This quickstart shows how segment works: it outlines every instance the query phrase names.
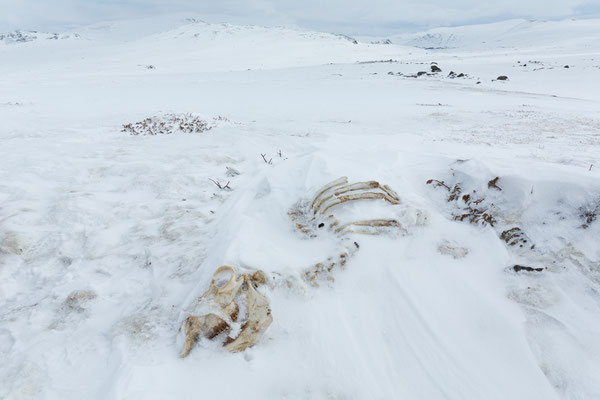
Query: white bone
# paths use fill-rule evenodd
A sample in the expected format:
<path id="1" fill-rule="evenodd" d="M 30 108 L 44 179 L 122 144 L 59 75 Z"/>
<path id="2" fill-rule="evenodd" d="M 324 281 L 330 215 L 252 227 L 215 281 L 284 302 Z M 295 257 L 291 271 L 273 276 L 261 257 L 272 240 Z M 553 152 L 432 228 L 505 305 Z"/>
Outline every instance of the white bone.
<path id="1" fill-rule="evenodd" d="M 384 191 L 392 198 L 399 202 L 400 200 L 400 199 L 396 192 L 389 186 L 385 184 L 384 185 L 380 187 L 383 191 Z"/>
<path id="2" fill-rule="evenodd" d="M 374 189 L 380 188 L 379 182 L 375 181 L 367 181 L 365 182 L 359 182 L 341 187 L 335 190 L 334 193 L 337 196 L 344 193 L 351 191 L 361 190 Z"/>
<path id="3" fill-rule="evenodd" d="M 347 228 L 351 226 L 359 226 L 382 227 L 401 227 L 400 223 L 396 220 L 390 219 L 375 219 L 373 220 L 368 220 L 358 221 L 347 223 L 338 227 L 338 228 L 334 231 L 338 233 L 343 231 Z"/>
<path id="4" fill-rule="evenodd" d="M 346 195 L 338 197 L 329 203 L 326 207 L 321 210 L 321 214 L 323 214 L 332 207 L 342 204 L 349 201 L 352 201 L 368 199 L 382 199 L 387 201 L 392 204 L 398 204 L 399 202 L 386 194 L 387 193 L 373 192 L 365 192 L 356 194 Z"/>
<path id="5" fill-rule="evenodd" d="M 340 187 L 334 190 L 332 194 L 326 197 L 322 198 L 317 202 L 313 208 L 314 214 L 316 214 L 322 205 L 334 197 L 338 197 L 339 195 L 353 191 L 363 190 L 374 189 L 380 188 L 380 184 L 375 181 L 369 181 L 367 182 L 360 182 Z"/>
<path id="6" fill-rule="evenodd" d="M 182 358 L 187 356 L 200 336 L 212 339 L 221 333 L 231 330 L 231 323 L 239 318 L 239 307 L 235 300 L 240 291 L 245 292 L 247 313 L 244 319 L 241 331 L 236 338 L 228 337 L 224 347 L 233 352 L 241 351 L 255 343 L 272 322 L 271 312 L 268 299 L 257 292 L 253 285 L 266 283 L 266 275 L 261 271 L 257 271 L 252 274 L 244 274 L 238 277 L 234 268 L 229 266 L 221 266 L 215 272 L 208 289 L 197 301 L 202 302 L 208 302 L 214 308 L 215 312 L 200 316 L 190 316 L 185 321 L 185 343 L 181 354 Z M 218 279 L 220 274 L 225 271 L 230 271 L 231 275 L 225 284 L 219 285 Z"/>
<path id="7" fill-rule="evenodd" d="M 268 299 L 256 291 L 252 283 L 247 278 L 247 288 L 245 292 L 246 298 L 246 303 L 248 310 L 247 320 L 242 327 L 240 334 L 234 339 L 229 338 L 223 347 L 232 352 L 237 352 L 242 351 L 256 343 L 260 338 L 266 329 L 269 327 L 273 320 L 271 313 L 270 305 Z"/>
<path id="8" fill-rule="evenodd" d="M 348 178 L 346 177 L 342 177 L 329 183 L 321 188 L 316 194 L 313 198 L 309 208 L 313 208 L 316 202 L 317 202 L 321 195 L 333 188 L 347 183 L 348 182 Z"/>

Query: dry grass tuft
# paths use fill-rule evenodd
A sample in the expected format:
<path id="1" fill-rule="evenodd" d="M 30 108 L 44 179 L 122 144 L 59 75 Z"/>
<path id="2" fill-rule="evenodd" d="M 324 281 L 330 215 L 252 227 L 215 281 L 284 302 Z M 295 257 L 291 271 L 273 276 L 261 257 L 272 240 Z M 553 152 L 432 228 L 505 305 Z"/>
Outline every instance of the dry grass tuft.
<path id="1" fill-rule="evenodd" d="M 122 127 L 122 132 L 126 132 L 132 135 L 148 135 L 169 134 L 177 132 L 188 133 L 202 133 L 213 128 L 207 122 L 192 114 L 188 113 L 180 114 L 167 114 L 145 118 L 144 120 L 137 122 L 124 124 Z"/>

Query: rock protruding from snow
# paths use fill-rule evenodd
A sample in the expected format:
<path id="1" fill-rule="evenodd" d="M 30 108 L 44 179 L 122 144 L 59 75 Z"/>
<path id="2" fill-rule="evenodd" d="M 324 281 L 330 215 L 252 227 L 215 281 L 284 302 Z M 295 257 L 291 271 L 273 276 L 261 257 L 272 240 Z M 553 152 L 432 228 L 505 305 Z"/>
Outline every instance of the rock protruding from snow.
<path id="1" fill-rule="evenodd" d="M 16 30 L 12 32 L 0 33 L 0 42 L 4 42 L 6 44 L 16 44 L 36 41 L 37 40 L 55 40 L 76 39 L 80 38 L 80 34 L 67 34 L 51 33 L 32 31 L 26 31 Z"/>

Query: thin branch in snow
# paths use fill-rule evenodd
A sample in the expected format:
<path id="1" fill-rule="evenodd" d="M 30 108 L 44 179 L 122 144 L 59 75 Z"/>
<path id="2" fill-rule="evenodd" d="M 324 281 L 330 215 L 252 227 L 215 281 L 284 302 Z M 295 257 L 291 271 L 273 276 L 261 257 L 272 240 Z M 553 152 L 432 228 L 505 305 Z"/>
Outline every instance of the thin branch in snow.
<path id="1" fill-rule="evenodd" d="M 265 163 L 270 164 L 272 164 L 272 158 L 267 161 L 266 156 L 266 154 L 262 154 L 261 152 L 261 155 Z"/>
<path id="2" fill-rule="evenodd" d="M 214 180 L 210 178 L 208 179 L 213 182 L 219 189 L 224 190 L 232 190 L 232 189 L 229 185 L 230 181 L 227 182 L 227 184 L 223 185 L 218 181 Z"/>

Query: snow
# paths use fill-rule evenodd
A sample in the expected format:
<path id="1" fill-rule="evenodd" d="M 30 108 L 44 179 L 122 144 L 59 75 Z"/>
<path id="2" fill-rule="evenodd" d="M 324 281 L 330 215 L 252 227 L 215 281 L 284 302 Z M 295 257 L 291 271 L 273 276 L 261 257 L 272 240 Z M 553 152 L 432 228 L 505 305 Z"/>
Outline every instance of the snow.
<path id="1" fill-rule="evenodd" d="M 488 24 L 446 28 L 435 28 L 425 32 L 403 34 L 394 36 L 390 39 L 393 43 L 414 46 L 422 48 L 447 49 L 494 50 L 505 49 L 520 50 L 529 48 L 542 49 L 551 49 L 555 51 L 559 49 L 572 49 L 576 46 L 581 49 L 590 48 L 597 48 L 600 39 L 597 34 L 597 19 L 579 20 L 547 21 L 515 19 Z"/>
<path id="2" fill-rule="evenodd" d="M 356 44 L 341 36 L 289 29 L 212 24 L 178 19 L 152 25 L 148 20 L 98 24 L 79 30 L 78 40 L 38 40 L 0 46 L 0 266 L 0 399 L 65 399 L 264 398 L 591 399 L 600 397 L 600 245 L 600 217 L 586 225 L 586 215 L 600 214 L 600 42 L 589 34 L 600 30 L 600 20 L 545 22 L 516 21 L 471 27 L 443 28 L 445 37 L 461 38 L 459 43 Z M 274 321 L 257 345 L 239 354 L 229 354 L 217 343 L 202 339 L 186 359 L 179 358 L 182 342 L 179 324 L 192 309 L 192 300 L 205 291 L 215 270 L 224 263 L 242 270 L 263 269 L 273 280 L 259 290 L 270 299 Z M 398 234 L 350 237 L 361 246 L 343 270 L 334 271 L 335 281 L 312 287 L 301 278 L 305 269 L 344 250 L 347 243 L 326 232 L 311 240 L 295 229 L 287 212 L 331 180 L 347 175 L 350 182 L 374 180 L 390 185 L 401 197 L 401 207 L 377 203 L 341 207 L 338 216 L 355 220 L 382 215 L 398 217 L 407 231 Z M 206 120 L 212 129 L 204 132 L 134 137 L 120 130 L 122 125 L 172 113 L 188 113 Z M 498 221 L 494 227 L 453 220 L 465 203 L 449 201 L 446 189 L 425 183 L 432 178 L 481 196 Z M 520 227 L 534 248 L 509 246 L 499 238 L 503 230 Z M 397 75 L 429 71 L 433 61 L 443 72 L 414 78 Z M 516 264 L 544 268 L 542 272 L 513 271 Z M 476 37 L 493 38 L 499 45 L 479 44 Z M 448 78 L 449 71 L 468 74 L 465 78 Z M 501 191 L 487 186 L 497 176 Z M 221 191 L 210 179 L 231 186 Z M 427 51 L 419 47 L 457 47 Z M 241 173 L 230 177 L 227 166 Z"/>

